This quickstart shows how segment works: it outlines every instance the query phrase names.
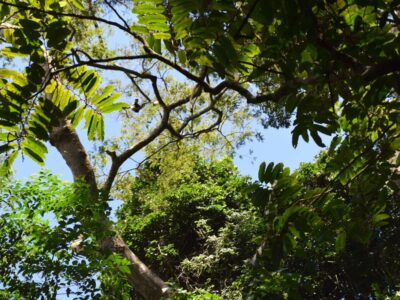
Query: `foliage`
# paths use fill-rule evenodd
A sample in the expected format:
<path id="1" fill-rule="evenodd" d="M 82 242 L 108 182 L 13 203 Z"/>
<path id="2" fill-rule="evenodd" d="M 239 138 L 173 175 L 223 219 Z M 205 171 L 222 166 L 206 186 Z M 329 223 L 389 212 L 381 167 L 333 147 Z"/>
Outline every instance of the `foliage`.
<path id="1" fill-rule="evenodd" d="M 132 198 L 124 202 L 118 213 L 119 220 L 118 227 L 125 240 L 158 274 L 188 290 L 201 288 L 220 293 L 225 296 L 233 290 L 232 284 L 240 274 L 244 260 L 252 256 L 257 244 L 256 238 L 262 233 L 262 220 L 253 207 L 246 191 L 249 186 L 248 178 L 240 176 L 230 159 L 208 162 L 191 153 L 190 157 L 195 162 L 191 167 L 183 166 L 180 179 L 172 184 L 169 180 L 169 187 L 166 192 L 163 187 L 163 182 L 166 178 L 160 167 L 159 160 L 153 160 L 142 167 L 130 188 L 134 191 Z"/>
<path id="2" fill-rule="evenodd" d="M 111 255 L 106 259 L 100 259 L 96 236 L 98 224 L 93 224 L 92 215 L 104 210 L 84 202 L 89 200 L 86 184 L 72 184 L 60 181 L 57 177 L 46 172 L 41 172 L 24 182 L 15 180 L 9 181 L 3 180 L 1 187 L 0 217 L 0 239 L 1 243 L 0 254 L 0 280 L 1 284 L 0 296 L 5 299 L 56 299 L 62 295 L 76 299 L 99 299 L 104 291 L 98 281 L 99 274 L 113 273 L 114 275 L 123 274 L 123 265 L 127 263 L 120 257 L 119 261 Z M 85 234 L 78 248 L 73 248 L 73 244 L 81 234 Z"/>
<path id="3" fill-rule="evenodd" d="M 291 175 L 280 165 L 270 167 L 260 166 L 260 181 L 266 185 L 256 192 L 255 203 L 264 213 L 267 226 L 263 243 L 253 261 L 257 268 L 256 274 L 251 274 L 247 279 L 249 283 L 249 294 L 256 299 L 263 298 L 286 299 L 326 299 L 370 297 L 378 300 L 395 293 L 398 285 L 399 265 L 397 248 L 399 217 L 398 202 L 398 187 L 394 184 L 388 164 L 370 165 L 367 170 L 350 183 L 344 185 L 336 180 L 333 174 L 326 171 L 331 162 L 325 151 L 315 163 L 302 165 L 299 170 Z"/>
<path id="4" fill-rule="evenodd" d="M 199 141 L 215 145 L 217 131 L 226 140 L 225 144 L 240 144 L 254 132 L 241 120 L 255 117 L 265 126 L 286 126 L 293 122 L 292 143 L 295 148 L 301 138 L 307 142 L 311 139 L 319 146 L 324 147 L 320 134 L 333 135 L 330 147 L 320 166 L 308 166 L 293 175 L 280 164 L 260 165 L 261 188 L 255 188 L 255 204 L 264 216 L 265 236 L 254 263 L 261 268 L 255 276 L 250 268 L 242 282 L 249 282 L 247 295 L 257 297 L 348 297 L 393 295 L 397 289 L 397 267 L 387 271 L 385 265 L 397 266 L 396 253 L 392 248 L 396 237 L 399 162 L 399 96 L 398 74 L 400 70 L 399 47 L 399 1 L 393 0 L 273 0 L 269 1 L 251 0 L 193 0 L 73 1 L 0 0 L 1 62 L 8 67 L 0 69 L 0 152 L 5 158 L 0 173 L 6 175 L 19 152 L 43 165 L 49 141 L 63 156 L 78 182 L 83 179 L 92 188 L 86 202 L 73 201 L 69 212 L 93 240 L 110 237 L 119 240 L 108 218 L 107 199 L 123 164 L 142 151 L 149 156 L 162 157 L 162 149 L 183 139 L 203 137 Z M 105 115 L 114 112 L 127 117 L 123 126 L 125 140 L 109 141 L 99 146 L 100 164 L 108 168 L 105 181 L 95 174 L 75 130 L 82 120 L 89 140 L 105 140 Z M 161 203 L 172 216 L 194 201 L 205 202 L 200 187 L 214 197 L 216 191 L 197 186 L 181 190 L 173 181 L 193 180 L 176 174 L 170 175 L 170 182 L 187 202 L 168 204 L 167 183 L 161 193 L 142 205 L 149 210 L 155 210 L 154 219 L 134 220 L 141 224 L 146 220 L 153 226 L 166 221 L 160 210 Z M 55 209 L 17 198 L 16 203 L 33 225 L 51 235 L 52 227 L 43 223 L 37 214 Z M 228 219 L 235 205 L 226 209 L 218 202 L 216 207 L 192 218 L 205 221 L 210 235 L 217 234 L 218 224 L 208 225 L 214 215 Z M 115 254 L 102 256 L 106 266 L 121 260 L 121 272 L 137 269 L 133 259 L 127 267 L 128 249 L 117 247 L 108 247 Z M 116 49 L 101 34 L 112 30 L 119 31 L 118 40 L 128 40 L 126 49 Z M 27 230 L 17 214 L 8 207 L 6 228 L 15 226 Z M 144 276 L 155 278 L 149 271 L 137 275 L 125 272 L 125 280 L 136 281 L 136 287 L 146 291 L 140 283 Z M 224 123 L 247 129 L 229 139 L 221 127 Z M 147 248 L 136 250 L 157 261 L 157 247 L 142 239 Z M 119 86 L 101 82 L 100 71 L 105 80 L 116 78 L 116 71 L 124 77 Z M 164 288 L 163 280 L 155 280 L 156 294 L 147 296 L 156 299 Z M 39 248 L 42 262 L 49 264 L 44 241 Z M 162 244 L 170 258 L 181 254 L 178 250 Z M 155 166 L 153 172 L 163 174 L 168 167 L 166 159 L 161 171 Z M 257 106 L 253 111 L 244 107 L 242 100 Z M 367 275 L 365 279 L 352 272 L 359 268 Z M 20 287 L 20 277 L 15 277 L 11 286 Z M 135 192 L 132 199 L 140 199 L 141 195 Z M 14 260 L 14 270 L 18 271 L 18 263 Z M 167 272 L 165 264 L 158 271 Z"/>
<path id="5" fill-rule="evenodd" d="M 248 179 L 239 177 L 229 160 L 207 162 L 197 158 L 197 163 L 191 167 L 182 167 L 182 175 L 175 183 L 168 180 L 168 172 L 162 172 L 159 160 L 152 160 L 141 168 L 131 187 L 134 192 L 129 200 L 125 201 L 119 212 L 119 228 L 125 239 L 146 261 L 158 273 L 188 290 L 202 288 L 228 299 L 309 299 L 356 298 L 362 295 L 378 299 L 394 295 L 399 283 L 398 236 L 399 230 L 398 187 L 393 183 L 389 164 L 373 165 L 349 184 L 341 184 L 332 173 L 326 171 L 332 163 L 325 150 L 314 163 L 304 164 L 293 174 L 281 164 L 261 164 L 258 184 L 251 184 Z M 166 191 L 163 186 L 164 179 L 170 182 Z"/>
<path id="6" fill-rule="evenodd" d="M 60 293 L 73 294 L 77 292 L 95 297 L 96 293 L 96 284 L 93 278 L 95 270 L 80 256 L 75 256 L 70 247 L 70 242 L 76 238 L 82 230 L 80 222 L 72 213 L 80 208 L 73 202 L 81 202 L 85 197 L 70 185 L 62 182 L 54 176 L 45 173 L 41 173 L 24 183 L 17 181 L 3 182 L 1 190 L 1 231 L 0 235 L 1 245 L 1 257 L 0 278 L 3 296 L 16 299 L 35 298 L 39 299 L 54 298 Z M 74 284 L 83 289 L 75 291 Z"/>

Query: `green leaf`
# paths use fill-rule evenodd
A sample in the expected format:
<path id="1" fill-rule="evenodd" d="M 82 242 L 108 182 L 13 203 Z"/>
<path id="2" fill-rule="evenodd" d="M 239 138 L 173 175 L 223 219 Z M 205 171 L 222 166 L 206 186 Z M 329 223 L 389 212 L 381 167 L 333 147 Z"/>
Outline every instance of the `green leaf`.
<path id="1" fill-rule="evenodd" d="M 91 111 L 90 115 L 89 113 L 85 114 L 89 116 L 90 117 L 86 118 L 86 122 L 85 127 L 87 126 L 88 130 L 87 129 L 88 139 L 90 140 L 94 140 L 96 135 L 97 130 L 96 125 L 96 115 L 95 113 Z"/>
<path id="2" fill-rule="evenodd" d="M 274 168 L 271 175 L 270 180 L 271 181 L 272 181 L 276 180 L 280 178 L 283 170 L 284 168 L 284 164 L 282 163 L 278 163 Z"/>
<path id="3" fill-rule="evenodd" d="M 178 53 L 178 58 L 180 63 L 185 64 L 187 60 L 186 56 L 186 52 L 182 50 L 179 50 Z"/>
<path id="4" fill-rule="evenodd" d="M 326 147 L 324 143 L 323 144 L 322 140 L 318 134 L 317 131 L 311 129 L 310 132 L 311 135 L 316 144 L 321 147 Z"/>
<path id="5" fill-rule="evenodd" d="M 131 272 L 130 268 L 128 267 L 130 266 L 125 265 L 121 265 L 117 267 L 119 268 L 119 269 L 122 273 L 126 274 L 130 274 Z"/>
<path id="6" fill-rule="evenodd" d="M 7 143 L 8 144 L 0 145 L 0 154 L 7 152 L 15 148 L 15 146 L 14 148 L 11 144 Z"/>
<path id="7" fill-rule="evenodd" d="M 7 156 L 7 157 L 0 168 L 0 176 L 5 176 L 9 174 L 11 167 L 17 157 L 19 152 L 16 150 Z"/>
<path id="8" fill-rule="evenodd" d="M 216 57 L 218 61 L 218 63 L 224 64 L 227 66 L 234 64 L 237 61 L 238 57 L 237 51 L 235 49 L 233 43 L 229 38 L 225 37 L 220 37 L 220 38 L 214 49 L 214 52 Z"/>
<path id="9" fill-rule="evenodd" d="M 35 161 L 40 164 L 44 164 L 44 159 L 47 152 L 47 147 L 40 141 L 31 137 L 26 137 L 21 144 L 22 148 L 22 152 L 31 158 Z"/>
<path id="10" fill-rule="evenodd" d="M 121 110 L 122 109 L 126 109 L 130 107 L 129 104 L 120 102 L 119 103 L 115 103 L 104 108 L 102 110 L 103 113 L 108 113 Z"/>
<path id="11" fill-rule="evenodd" d="M 309 142 L 309 137 L 308 133 L 307 128 L 301 128 L 301 133 L 300 133 L 304 141 L 307 143 Z"/>
<path id="12" fill-rule="evenodd" d="M 103 116 L 99 115 L 96 115 L 97 119 L 97 135 L 99 139 L 99 140 L 103 141 L 104 139 L 104 120 Z"/>
<path id="13" fill-rule="evenodd" d="M 340 136 L 334 136 L 331 142 L 331 145 L 330 145 L 328 153 L 331 155 L 333 155 L 333 154 L 336 149 L 336 148 L 340 143 L 342 141 L 342 137 Z"/>
<path id="14" fill-rule="evenodd" d="M 121 95 L 121 93 L 115 93 L 111 95 L 107 97 L 106 97 L 103 99 L 96 105 L 97 109 L 104 113 L 105 112 L 110 108 L 110 106 L 114 104 L 115 100 L 117 100 Z"/>
<path id="15" fill-rule="evenodd" d="M 11 58 L 16 57 L 22 57 L 27 56 L 27 54 L 19 52 L 20 51 L 16 48 L 12 47 L 5 47 L 1 49 L 2 54 L 7 57 Z"/>
<path id="16" fill-rule="evenodd" d="M 72 118 L 71 123 L 73 127 L 75 127 L 79 124 L 83 117 L 85 111 L 84 106 L 80 106 L 76 111 Z"/>
<path id="17" fill-rule="evenodd" d="M 384 213 L 381 213 L 373 215 L 373 222 L 376 224 L 374 225 L 381 226 L 387 224 L 386 220 L 390 219 L 390 215 Z"/>
<path id="18" fill-rule="evenodd" d="M 39 164 L 42 165 L 44 164 L 44 158 L 38 153 L 31 149 L 26 147 L 22 147 L 22 153 L 29 157 L 34 161 Z"/>
<path id="19" fill-rule="evenodd" d="M 260 165 L 258 175 L 259 181 L 262 182 L 264 181 L 265 170 L 266 168 L 266 163 L 264 162 L 263 161 Z"/>
<path id="20" fill-rule="evenodd" d="M 71 113 L 75 111 L 79 104 L 78 101 L 74 100 L 71 101 L 67 104 L 69 105 L 66 105 L 62 112 L 65 117 L 68 118 L 71 114 Z"/>
<path id="21" fill-rule="evenodd" d="M 72 3 L 74 7 L 81 11 L 85 11 L 86 10 L 84 6 L 80 0 L 71 0 Z"/>
<path id="22" fill-rule="evenodd" d="M 140 14 L 161 14 L 164 12 L 164 8 L 161 6 L 157 6 L 150 4 L 144 3 L 134 7 L 132 10 L 133 13 Z"/>
<path id="23" fill-rule="evenodd" d="M 14 70 L 6 69 L 0 69 L 0 78 L 7 78 L 11 79 L 16 83 L 21 86 L 24 86 L 28 84 L 28 82 L 26 78 L 21 74 L 18 72 Z"/>
<path id="24" fill-rule="evenodd" d="M 300 127 L 298 126 L 296 126 L 292 132 L 292 144 L 295 149 L 297 147 L 300 135 Z"/>
<path id="25" fill-rule="evenodd" d="M 63 110 L 69 101 L 70 97 L 70 96 L 69 92 L 64 89 L 63 86 L 57 86 L 52 95 L 52 101 L 55 105 L 59 107 L 61 111 Z"/>
<path id="26" fill-rule="evenodd" d="M 335 246 L 335 251 L 339 253 L 343 251 L 346 245 L 346 231 L 342 228 L 340 228 L 337 232 L 337 234 Z"/>
<path id="27" fill-rule="evenodd" d="M 139 25 L 133 25 L 129 27 L 132 32 L 142 33 L 143 34 L 147 34 L 149 33 L 149 29 L 147 27 Z"/>
<path id="28" fill-rule="evenodd" d="M 138 19 L 140 23 L 147 25 L 156 23 L 165 24 L 166 26 L 166 20 L 167 20 L 165 16 L 161 14 L 154 14 L 150 15 L 140 15 Z M 168 25 L 167 28 L 169 28 Z"/>
<path id="29" fill-rule="evenodd" d="M 0 132 L 0 140 L 3 141 L 8 141 L 12 140 L 16 138 L 16 135 L 10 132 L 6 132 L 2 131 L 4 132 Z"/>
<path id="30" fill-rule="evenodd" d="M 95 92 L 99 85 L 101 81 L 100 75 L 99 77 L 98 74 L 92 70 L 88 70 L 81 80 L 82 84 L 83 90 L 87 98 L 90 98 L 94 92 Z"/>
<path id="31" fill-rule="evenodd" d="M 36 121 L 32 121 L 32 122 L 29 127 L 29 131 L 31 132 L 38 138 L 45 141 L 49 140 L 49 131 L 46 127 L 45 125 L 44 125 L 40 122 Z"/>
<path id="32" fill-rule="evenodd" d="M 170 33 L 160 32 L 155 32 L 157 33 L 153 33 L 154 38 L 157 39 L 167 39 L 165 40 L 171 39 L 171 37 Z"/>
<path id="33" fill-rule="evenodd" d="M 264 180 L 265 183 L 267 183 L 271 181 L 273 168 L 274 168 L 274 163 L 272 162 L 270 162 L 267 167 L 265 171 Z"/>
<path id="34" fill-rule="evenodd" d="M 114 86 L 110 85 L 108 85 L 103 89 L 102 94 L 98 95 L 93 97 L 91 101 L 92 104 L 96 105 L 100 103 L 106 99 L 111 94 L 114 89 Z"/>
<path id="35" fill-rule="evenodd" d="M 32 19 L 29 19 L 25 18 L 27 19 L 22 19 L 18 22 L 22 25 L 20 26 L 28 28 L 31 30 L 36 30 L 40 28 L 41 28 L 41 24 Z"/>
<path id="36" fill-rule="evenodd" d="M 160 54 L 161 54 L 162 44 L 161 45 L 161 40 L 157 39 L 155 39 L 153 34 L 151 34 L 151 36 L 153 40 L 151 48 L 156 52 Z"/>

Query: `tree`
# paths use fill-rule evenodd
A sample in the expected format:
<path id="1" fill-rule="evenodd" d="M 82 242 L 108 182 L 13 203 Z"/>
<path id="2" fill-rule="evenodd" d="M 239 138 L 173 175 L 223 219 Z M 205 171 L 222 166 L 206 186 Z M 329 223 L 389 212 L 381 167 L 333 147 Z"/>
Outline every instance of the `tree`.
<path id="1" fill-rule="evenodd" d="M 92 238 L 87 235 L 87 225 L 88 211 L 97 211 L 88 208 L 86 193 L 86 186 L 82 184 L 74 186 L 60 181 L 56 176 L 42 172 L 24 182 L 13 180 L 2 180 L 0 209 L 1 221 L 0 240 L 2 245 L 0 251 L 2 259 L 0 263 L 0 280 L 1 284 L 0 297 L 4 299 L 55 299 L 61 295 L 74 296 L 77 300 L 88 296 L 92 299 L 99 299 L 99 290 L 96 281 L 98 272 L 115 272 L 112 262 L 113 256 L 108 257 L 108 264 L 100 261 L 97 247 Z M 71 241 L 75 240 L 79 234 L 85 234 L 85 247 L 86 259 L 81 256 L 77 256 L 70 248 Z"/>
<path id="2" fill-rule="evenodd" d="M 18 62 L 17 68 L 0 70 L 2 81 L 0 119 L 2 144 L 1 149 L 8 156 L 2 168 L 5 173 L 20 151 L 40 163 L 46 151 L 45 141 L 49 141 L 62 155 L 77 180 L 83 178 L 89 187 L 90 202 L 106 209 L 108 197 L 121 166 L 133 155 L 165 133 L 171 140 L 197 136 L 217 129 L 227 114 L 217 106 L 227 97 L 236 94 L 249 103 L 259 105 L 260 119 L 264 118 L 263 110 L 280 122 L 263 119 L 265 124 L 286 125 L 293 113 L 293 146 L 297 145 L 300 135 L 306 142 L 311 137 L 318 144 L 323 146 L 320 134 L 335 134 L 331 147 L 335 158 L 331 165 L 335 180 L 350 183 L 375 164 L 387 164 L 386 175 L 398 172 L 398 131 L 399 109 L 397 76 L 399 68 L 398 1 L 324 1 L 286 1 L 178 0 L 134 1 L 133 13 L 138 19 L 132 18 L 130 3 L 105 1 L 82 3 L 78 0 L 68 1 L 1 1 L 3 54 L 7 60 Z M 158 118 L 142 125 L 148 130 L 123 149 L 104 149 L 109 156 L 110 169 L 104 182 L 97 182 L 93 168 L 75 130 L 80 121 L 84 119 L 89 139 L 104 139 L 104 114 L 115 111 L 122 111 L 130 107 L 139 112 L 158 110 Z M 164 282 L 145 267 L 113 229 L 105 213 L 94 214 L 92 221 L 98 225 L 93 235 L 105 253 L 115 251 L 130 261 L 130 273 L 126 277 L 145 298 L 154 299 L 169 290 Z M 83 41 L 84 33 L 76 27 L 82 24 L 100 29 L 113 28 L 125 35 L 134 45 L 122 54 L 98 50 L 108 48 L 104 37 L 98 36 L 96 45 Z M 110 86 L 100 86 L 100 77 L 96 70 L 125 74 L 138 101 L 116 102 L 118 96 Z M 178 99 L 164 97 L 169 91 L 167 81 L 163 80 L 168 74 L 182 79 L 190 90 Z M 202 123 L 205 114 L 212 115 L 214 122 Z"/>
<path id="3" fill-rule="evenodd" d="M 152 160 L 141 168 L 138 175 L 129 188 L 133 190 L 132 198 L 124 202 L 118 213 L 118 227 L 121 234 L 133 250 L 141 256 L 151 268 L 163 277 L 185 289 L 191 291 L 197 288 L 220 294 L 226 298 L 237 299 L 241 292 L 234 285 L 245 266 L 245 260 L 251 258 L 257 246 L 256 240 L 263 234 L 263 219 L 252 204 L 248 191 L 250 186 L 249 178 L 239 176 L 237 169 L 233 165 L 232 160 L 227 158 L 217 161 L 206 161 L 193 154 L 189 154 L 194 164 L 185 168 L 182 162 L 181 177 L 172 182 L 168 179 L 169 174 L 161 170 L 162 161 Z M 168 190 L 164 189 L 164 181 L 168 181 Z"/>
<path id="4" fill-rule="evenodd" d="M 327 152 L 323 152 L 315 163 L 304 164 L 292 174 L 281 165 L 261 165 L 259 174 L 260 181 L 266 184 L 256 191 L 255 203 L 264 214 L 266 225 L 263 242 L 253 260 L 256 270 L 247 277 L 248 293 L 255 298 L 294 299 L 359 299 L 363 298 L 380 299 L 394 295 L 397 289 L 399 272 L 397 247 L 398 217 L 398 186 L 394 184 L 389 164 L 385 163 L 369 165 L 367 169 L 350 182 L 337 182 L 334 173 L 329 172 L 330 159 Z"/>

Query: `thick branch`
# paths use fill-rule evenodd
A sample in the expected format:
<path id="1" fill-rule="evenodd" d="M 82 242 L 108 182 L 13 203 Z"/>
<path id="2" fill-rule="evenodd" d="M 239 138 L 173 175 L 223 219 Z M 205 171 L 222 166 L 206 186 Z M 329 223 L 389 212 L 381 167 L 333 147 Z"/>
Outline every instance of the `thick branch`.
<path id="1" fill-rule="evenodd" d="M 318 45 L 326 50 L 332 54 L 336 61 L 341 62 L 348 66 L 349 67 L 354 71 L 358 73 L 359 71 L 364 69 L 364 66 L 353 57 L 336 49 L 325 40 L 321 37 L 320 37 L 316 39 L 317 46 Z"/>
<path id="2" fill-rule="evenodd" d="M 82 53 L 90 62 L 95 63 L 101 63 L 117 61 L 124 60 L 131 60 L 144 59 L 148 59 L 155 58 L 154 55 L 150 54 L 133 55 L 121 56 L 117 56 L 100 59 L 96 59 L 92 58 L 89 54 L 82 50 L 78 49 L 74 51 L 77 53 Z"/>
<path id="3" fill-rule="evenodd" d="M 368 82 L 372 81 L 379 78 L 379 77 L 398 71 L 400 71 L 400 57 L 396 57 L 377 64 L 373 66 L 367 67 L 363 73 L 361 75 L 362 79 Z"/>
<path id="4" fill-rule="evenodd" d="M 70 122 L 63 120 L 60 126 L 53 128 L 50 134 L 50 142 L 60 153 L 70 169 L 75 180 L 82 179 L 88 184 L 94 197 L 97 197 L 97 186 L 93 169 L 91 165 L 87 154 L 75 130 L 70 126 Z"/>

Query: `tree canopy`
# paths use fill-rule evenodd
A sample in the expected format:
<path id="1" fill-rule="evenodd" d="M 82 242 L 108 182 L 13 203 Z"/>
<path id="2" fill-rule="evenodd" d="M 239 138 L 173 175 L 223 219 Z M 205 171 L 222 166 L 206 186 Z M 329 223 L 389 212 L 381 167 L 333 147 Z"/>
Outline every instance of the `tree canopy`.
<path id="1" fill-rule="evenodd" d="M 239 275 L 252 284 L 246 295 L 257 298 L 272 297 L 342 298 L 377 297 L 395 295 L 397 282 L 396 233 L 399 178 L 399 45 L 400 1 L 392 0 L 295 0 L 273 1 L 196 0 L 72 1 L 0 0 L 1 33 L 0 106 L 0 150 L 4 159 L 0 174 L 7 176 L 16 157 L 21 153 L 42 165 L 49 145 L 59 151 L 72 173 L 83 200 L 79 204 L 73 201 L 68 212 L 83 229 L 76 229 L 74 239 L 83 240 L 92 245 L 77 253 L 94 264 L 93 251 L 103 258 L 104 265 L 119 266 L 125 280 L 145 299 L 176 296 L 178 291 L 149 269 L 135 253 L 145 254 L 153 248 L 150 238 L 138 237 L 144 248 L 132 250 L 128 232 L 110 219 L 108 200 L 112 195 L 123 194 L 123 167 L 138 153 L 146 154 L 145 161 L 136 166 L 142 171 L 165 174 L 169 166 L 179 166 L 179 160 L 190 159 L 181 151 L 167 150 L 172 144 L 209 155 L 209 161 L 230 153 L 257 131 L 249 126 L 256 121 L 265 126 L 283 127 L 293 125 L 292 142 L 295 148 L 300 138 L 325 148 L 320 135 L 332 135 L 332 141 L 318 165 L 292 173 L 280 164 L 261 164 L 257 186 L 250 185 L 248 192 L 265 223 L 264 233 L 258 236 L 259 247 L 252 260 L 255 270 Z M 119 215 L 139 227 L 138 215 L 144 217 L 163 202 L 165 190 L 156 188 L 160 202 L 149 208 L 141 202 L 140 173 L 130 188 L 135 207 L 128 215 Z M 120 138 L 105 141 L 106 115 L 118 113 L 122 131 Z M 27 200 L 15 206 L 15 211 L 24 206 L 22 215 L 32 219 L 45 210 Z M 80 140 L 77 129 L 80 125 L 86 130 L 88 139 L 96 143 L 96 153 L 90 156 Z M 46 246 L 40 245 L 38 263 L 47 263 Z M 168 277 L 174 274 L 152 261 L 149 265 Z M 22 277 L 18 276 L 1 283 L 7 287 L 16 287 Z M 6 227 L 13 228 L 15 218 L 12 204 Z M 356 268 L 367 272 L 368 279 L 353 273 Z M 176 211 L 167 211 L 171 218 L 185 207 L 175 207 Z M 186 178 L 180 177 L 183 187 L 173 186 L 171 193 L 184 187 Z M 17 271 L 27 268 L 22 261 L 14 266 Z M 88 272 L 105 273 L 95 265 Z M 52 227 L 44 224 L 44 232 L 52 231 Z M 68 228 L 65 238 L 73 238 Z M 209 151 L 198 151 L 204 144 Z M 228 218 L 229 208 L 221 214 Z M 88 186 L 87 191 L 81 191 L 80 186 Z M 24 244 L 34 248 L 34 241 Z M 7 232 L 6 243 L 11 244 Z"/>

